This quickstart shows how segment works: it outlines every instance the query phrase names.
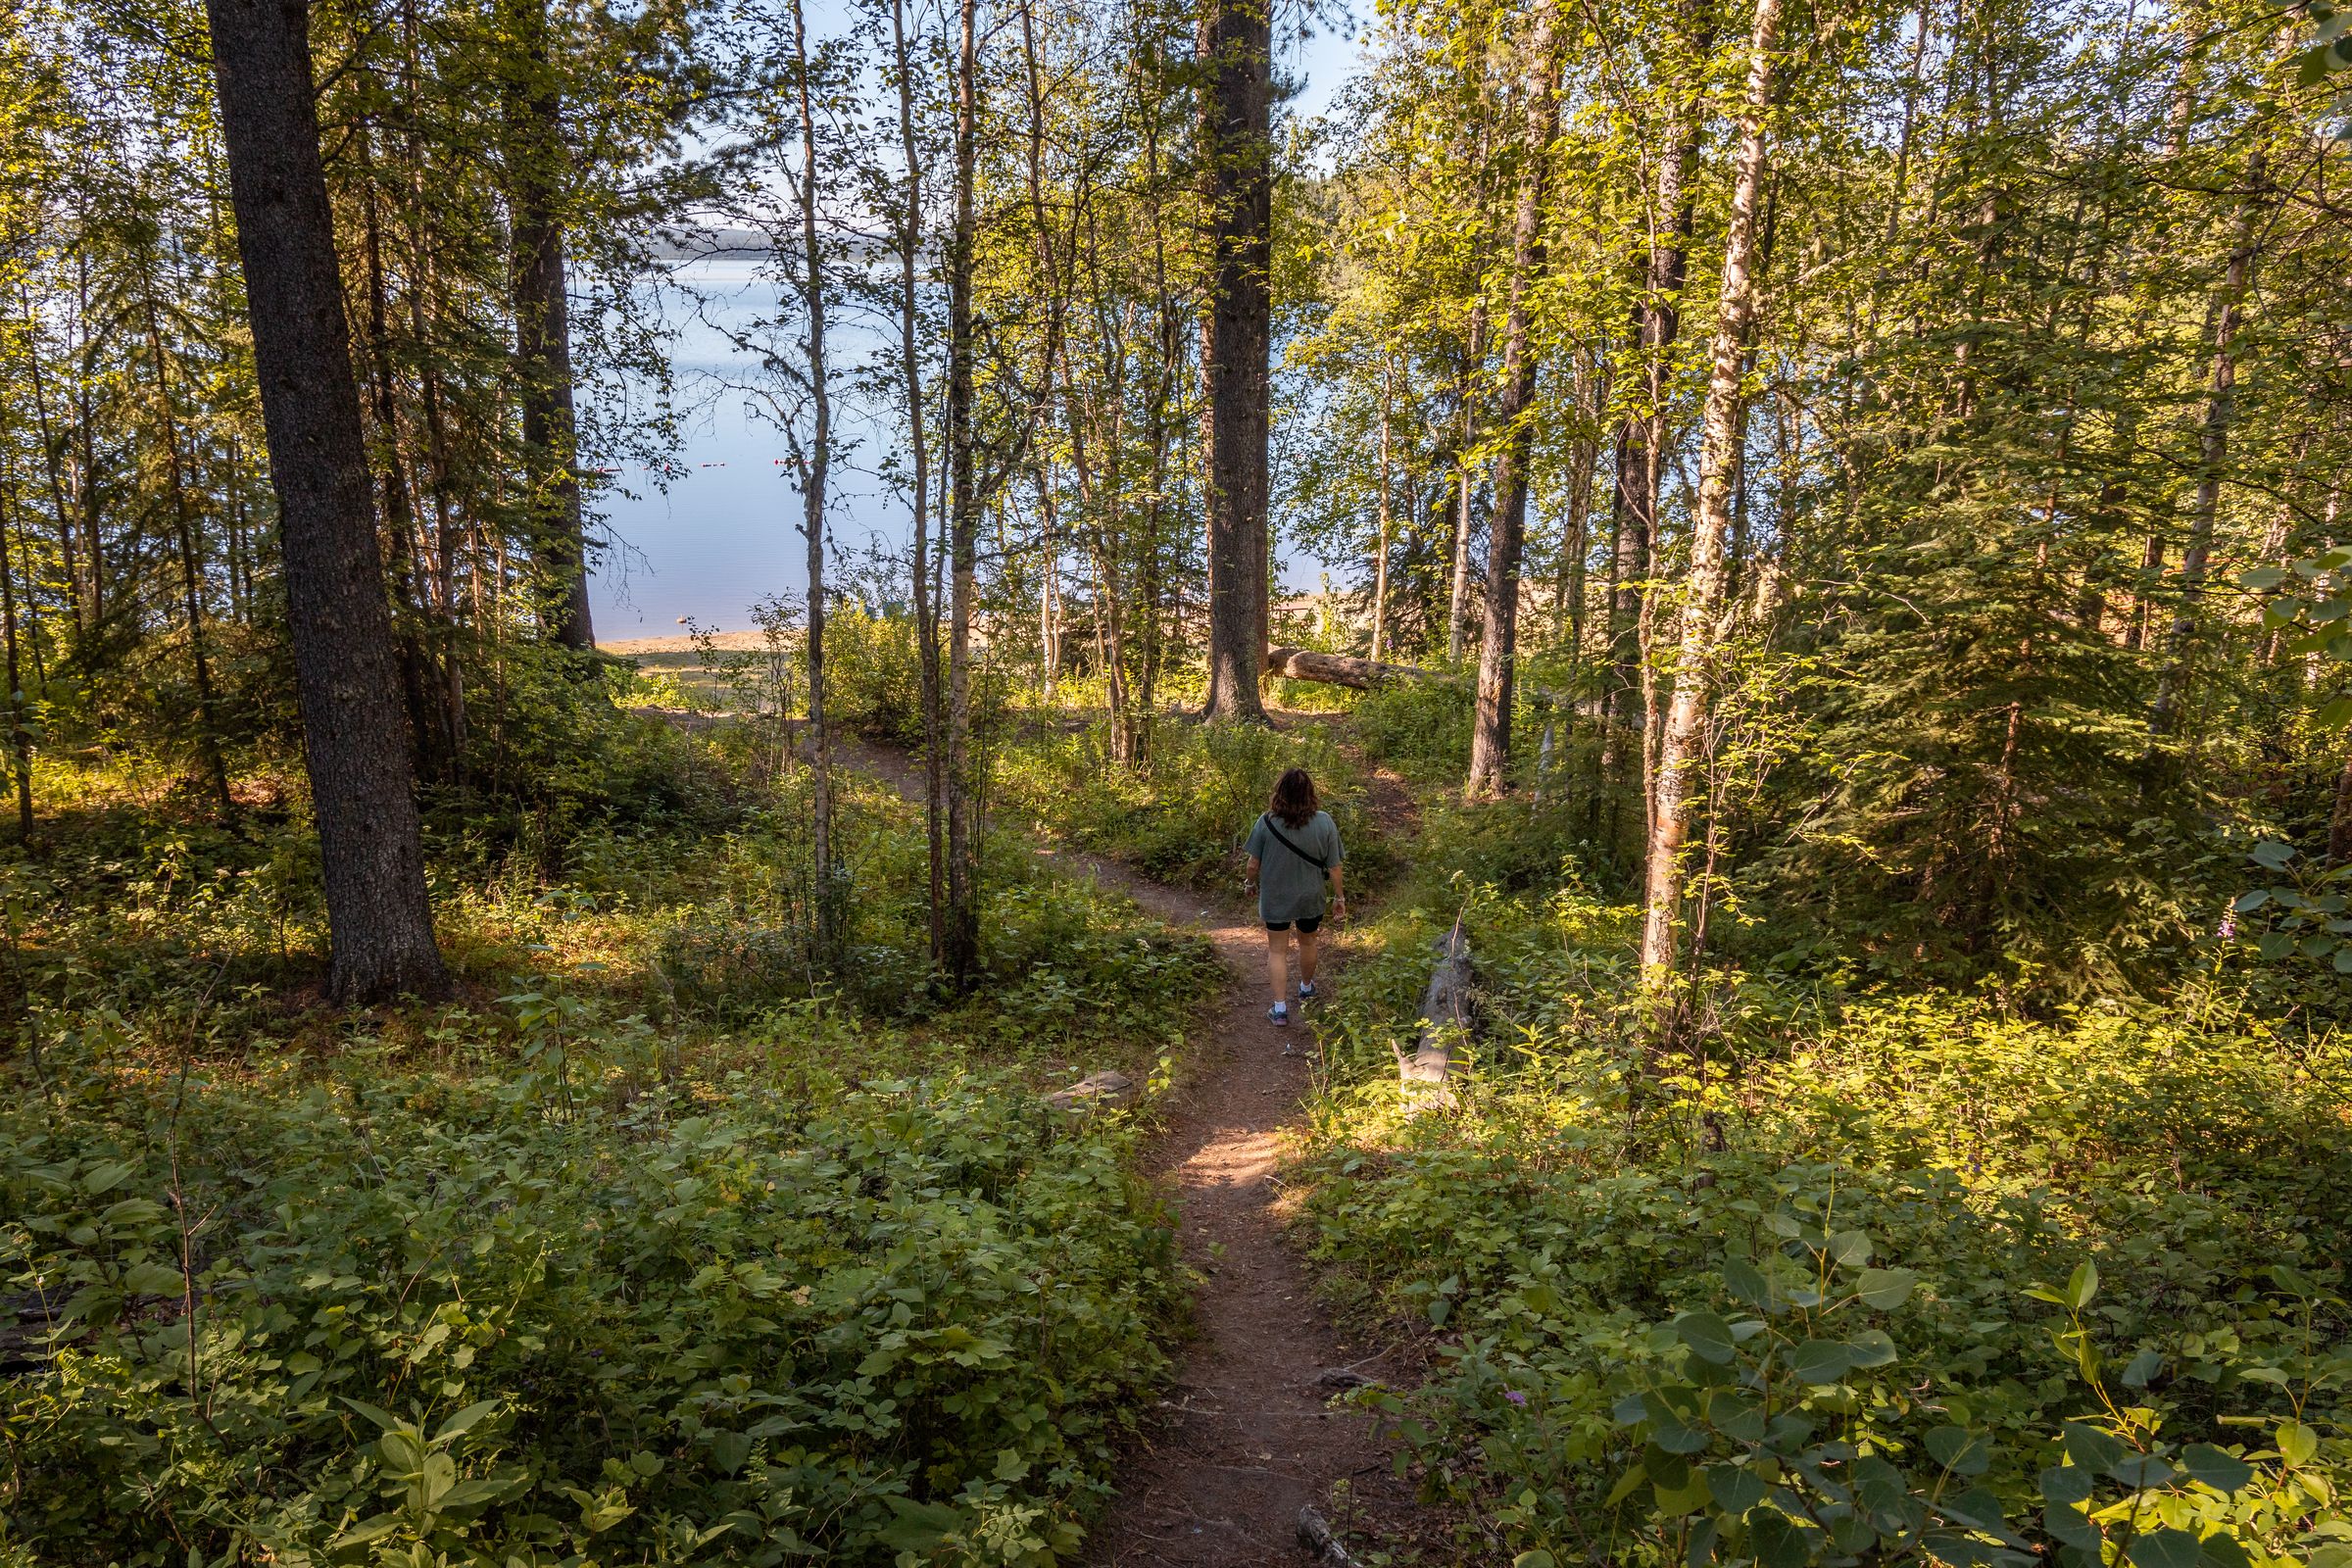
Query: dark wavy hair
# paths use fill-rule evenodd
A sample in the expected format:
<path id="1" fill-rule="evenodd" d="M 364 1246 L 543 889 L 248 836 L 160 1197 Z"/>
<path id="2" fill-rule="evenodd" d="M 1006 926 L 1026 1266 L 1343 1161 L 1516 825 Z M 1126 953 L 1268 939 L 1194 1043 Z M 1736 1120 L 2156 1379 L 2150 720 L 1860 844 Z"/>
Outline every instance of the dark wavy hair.
<path id="1" fill-rule="evenodd" d="M 1310 776 L 1304 768 L 1293 767 L 1281 774 L 1273 790 L 1268 812 L 1292 828 L 1300 828 L 1307 824 L 1320 808 L 1318 795 Z"/>

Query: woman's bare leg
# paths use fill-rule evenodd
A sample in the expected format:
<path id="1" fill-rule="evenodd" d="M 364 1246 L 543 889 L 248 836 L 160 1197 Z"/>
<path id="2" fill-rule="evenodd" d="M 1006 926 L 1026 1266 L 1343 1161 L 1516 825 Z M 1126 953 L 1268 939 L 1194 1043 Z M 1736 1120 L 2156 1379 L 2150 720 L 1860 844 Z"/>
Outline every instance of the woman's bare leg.
<path id="1" fill-rule="evenodd" d="M 1289 931 L 1266 930 L 1265 934 L 1267 973 L 1271 999 L 1277 1004 L 1287 1003 L 1288 957 L 1286 947 Z"/>
<path id="2" fill-rule="evenodd" d="M 1301 983 L 1311 985 L 1315 979 L 1317 963 L 1318 933 L 1298 930 L 1298 939 L 1299 978 Z"/>

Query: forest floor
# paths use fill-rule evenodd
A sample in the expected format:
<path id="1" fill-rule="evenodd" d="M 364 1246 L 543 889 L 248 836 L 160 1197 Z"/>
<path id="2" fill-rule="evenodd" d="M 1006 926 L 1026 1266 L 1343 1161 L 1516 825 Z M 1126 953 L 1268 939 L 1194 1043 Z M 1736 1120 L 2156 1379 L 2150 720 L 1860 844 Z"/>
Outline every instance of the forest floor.
<path id="1" fill-rule="evenodd" d="M 1200 932 L 1213 942 L 1226 973 L 1222 988 L 1197 1018 L 1147 1166 L 1177 1203 L 1181 1254 L 1201 1279 L 1194 1297 L 1195 1336 L 1181 1350 L 1175 1380 L 1119 1479 L 1117 1497 L 1095 1532 L 1085 1560 L 1102 1568 L 1294 1568 L 1305 1555 L 1298 1534 L 1300 1509 L 1312 1507 L 1346 1534 L 1394 1550 L 1430 1527 L 1370 1413 L 1334 1402 L 1334 1388 L 1354 1377 L 1382 1383 L 1412 1381 L 1409 1356 L 1392 1364 L 1392 1350 L 1361 1345 L 1335 1327 L 1315 1296 L 1311 1274 L 1286 1235 L 1287 1203 L 1280 1171 L 1285 1135 L 1310 1086 L 1312 1034 L 1303 1022 L 1280 1030 L 1266 1018 L 1264 939 L 1250 907 L 1151 880 L 1101 857 L 1050 846 L 1037 853 L 1099 879 L 1169 923 Z M 836 742 L 842 762 L 886 778 L 913 801 L 922 799 L 921 771 L 905 754 L 860 742 Z M 1385 812 L 1403 822 L 1412 809 L 1399 780 L 1381 782 Z M 1345 970 L 1346 938 L 1324 944 L 1322 980 L 1328 985 Z"/>

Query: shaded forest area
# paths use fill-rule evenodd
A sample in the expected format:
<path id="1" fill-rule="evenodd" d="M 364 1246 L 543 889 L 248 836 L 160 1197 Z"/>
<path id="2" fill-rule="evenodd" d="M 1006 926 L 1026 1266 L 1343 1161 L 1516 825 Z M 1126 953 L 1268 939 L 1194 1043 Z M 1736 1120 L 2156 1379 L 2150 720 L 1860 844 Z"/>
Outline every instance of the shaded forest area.
<path id="1" fill-rule="evenodd" d="M 1284 767 L 1313 770 L 1367 909 L 1298 1034 L 1314 1056 L 1266 1210 L 1315 1268 L 1319 1304 L 1414 1369 L 1334 1396 L 1388 1446 L 1419 1515 L 1403 1533 L 1318 1475 L 1318 1522 L 1362 1562 L 2348 1568 L 2352 1473 L 2352 554 L 2341 519 L 2352 386 L 2352 206 L 2336 84 L 2352 16 L 2260 1 L 1399 0 L 1352 20 L 1241 0 L 155 0 L 0 8 L 0 621 L 14 832 L 0 858 L 8 1061 L 0 1102 L 0 1563 L 1043 1563 L 1085 1560 L 1216 1293 L 1250 1288 L 1180 1250 L 1156 1152 L 1167 1106 L 1271 1041 L 1214 1034 L 1252 976 L 1086 870 L 1081 854 L 1231 904 L 1239 847 Z M 598 649 L 589 583 L 624 558 L 604 517 L 715 399 L 744 403 L 771 437 L 803 592 L 742 609 L 753 628 L 639 659 Z M 1283 49 L 1331 25 L 1363 28 L 1361 64 L 1325 114 L 1297 115 Z M 910 521 L 861 550 L 847 497 L 880 487 Z M 1049 1092 L 1107 1068 L 1123 1103 L 1056 1106 Z M 1448 1012 L 1423 1000 L 1443 953 L 1468 964 Z M 686 321 L 724 341 L 721 367 L 682 364 Z"/>

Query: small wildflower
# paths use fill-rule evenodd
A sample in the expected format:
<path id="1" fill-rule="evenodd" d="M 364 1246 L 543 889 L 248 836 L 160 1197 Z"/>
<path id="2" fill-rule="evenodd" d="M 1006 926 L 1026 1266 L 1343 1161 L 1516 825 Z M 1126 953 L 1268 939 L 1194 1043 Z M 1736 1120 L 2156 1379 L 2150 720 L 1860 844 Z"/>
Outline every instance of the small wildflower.
<path id="1" fill-rule="evenodd" d="M 1505 1392 L 1505 1397 L 1516 1406 L 1525 1407 L 1528 1402 L 1528 1397 L 1525 1393 L 1515 1390 Z"/>
<path id="2" fill-rule="evenodd" d="M 2226 910 L 2217 929 L 2216 935 L 2220 940 L 2227 941 L 2233 938 L 2236 930 L 2234 909 Z"/>

